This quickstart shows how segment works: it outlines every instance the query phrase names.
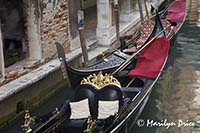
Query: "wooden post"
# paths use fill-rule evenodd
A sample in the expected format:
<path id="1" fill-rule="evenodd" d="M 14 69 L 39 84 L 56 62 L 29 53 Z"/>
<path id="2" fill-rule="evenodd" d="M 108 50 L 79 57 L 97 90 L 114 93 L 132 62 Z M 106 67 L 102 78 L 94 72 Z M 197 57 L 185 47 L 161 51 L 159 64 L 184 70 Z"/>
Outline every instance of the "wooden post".
<path id="1" fill-rule="evenodd" d="M 79 10 L 78 13 L 78 22 L 79 28 L 78 26 L 79 33 L 80 41 L 82 52 L 83 57 L 84 61 L 84 66 L 88 64 L 88 56 L 86 42 L 84 30 L 84 16 L 83 11 Z"/>
<path id="2" fill-rule="evenodd" d="M 141 20 L 141 22 L 144 22 L 144 19 L 142 7 L 142 0 L 137 0 L 138 2 L 139 11 Z"/>
<path id="3" fill-rule="evenodd" d="M 3 43 L 2 38 L 1 25 L 1 19 L 0 22 L 0 63 L 2 78 L 2 80 L 5 80 L 5 68 L 4 59 L 4 55 L 3 52 L 4 54 L 3 49 Z"/>
<path id="4" fill-rule="evenodd" d="M 114 7 L 115 19 L 116 33 L 117 42 L 117 46 L 120 46 L 120 31 L 119 27 L 120 29 L 119 24 L 119 9 L 118 0 L 114 0 Z"/>
<path id="5" fill-rule="evenodd" d="M 149 17 L 149 12 L 148 14 L 147 4 L 146 0 L 144 0 L 144 4 L 147 17 L 148 19 Z"/>

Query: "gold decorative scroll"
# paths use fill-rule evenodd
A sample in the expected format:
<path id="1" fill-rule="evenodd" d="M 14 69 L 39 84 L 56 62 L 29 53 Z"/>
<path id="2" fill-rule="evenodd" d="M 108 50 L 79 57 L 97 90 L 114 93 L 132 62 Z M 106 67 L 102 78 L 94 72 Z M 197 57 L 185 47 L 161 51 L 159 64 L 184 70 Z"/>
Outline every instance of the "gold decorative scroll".
<path id="1" fill-rule="evenodd" d="M 116 86 L 120 88 L 121 88 L 121 84 L 120 83 L 117 79 L 112 76 L 108 74 L 103 75 L 101 71 L 97 74 L 94 74 L 96 73 L 90 75 L 86 78 L 83 78 L 82 82 L 81 80 L 81 85 L 86 84 L 92 85 L 93 86 L 97 89 L 101 89 L 105 87 L 105 86 L 112 85 Z"/>

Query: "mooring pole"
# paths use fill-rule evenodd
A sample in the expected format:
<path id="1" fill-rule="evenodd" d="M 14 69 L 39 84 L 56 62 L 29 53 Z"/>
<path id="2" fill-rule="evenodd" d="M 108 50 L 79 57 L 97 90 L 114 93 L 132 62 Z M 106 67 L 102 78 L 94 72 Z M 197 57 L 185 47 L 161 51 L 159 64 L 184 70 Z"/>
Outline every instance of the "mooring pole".
<path id="1" fill-rule="evenodd" d="M 120 46 L 120 32 L 119 29 L 120 31 L 119 27 L 120 29 L 119 24 L 119 7 L 118 0 L 114 0 L 114 7 L 115 19 L 116 33 L 117 42 L 117 46 Z"/>
<path id="2" fill-rule="evenodd" d="M 78 13 L 78 22 L 79 28 L 78 26 L 79 33 L 80 41 L 82 52 L 84 62 L 84 66 L 88 64 L 88 56 L 86 42 L 84 30 L 84 15 L 83 11 L 79 10 Z"/>
<path id="3" fill-rule="evenodd" d="M 3 52 L 4 54 L 3 49 L 3 43 L 2 38 L 1 25 L 1 19 L 0 21 L 0 62 L 1 72 L 3 82 L 5 79 L 5 68 L 4 59 L 4 55 Z"/>
<path id="4" fill-rule="evenodd" d="M 144 19 L 142 7 L 142 0 L 137 0 L 138 2 L 139 13 L 140 13 L 141 22 L 144 22 Z"/>
<path id="5" fill-rule="evenodd" d="M 144 4 L 146 13 L 147 18 L 149 18 L 149 15 L 147 7 L 147 2 L 148 1 L 144 0 Z"/>

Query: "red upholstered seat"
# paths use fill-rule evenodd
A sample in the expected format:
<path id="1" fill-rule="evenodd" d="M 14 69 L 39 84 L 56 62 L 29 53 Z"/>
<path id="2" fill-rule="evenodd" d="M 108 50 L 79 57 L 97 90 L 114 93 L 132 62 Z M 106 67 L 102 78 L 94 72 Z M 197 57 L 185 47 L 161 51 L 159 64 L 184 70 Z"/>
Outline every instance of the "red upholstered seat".
<path id="1" fill-rule="evenodd" d="M 149 20 L 145 21 L 142 25 L 141 29 L 140 33 L 141 31 L 141 36 L 140 37 L 137 41 L 138 46 L 141 46 L 143 43 L 144 45 L 144 43 L 147 39 L 149 35 L 150 35 L 153 30 L 155 22 L 151 20 Z"/>
<path id="2" fill-rule="evenodd" d="M 161 37 L 156 39 L 142 51 L 139 57 L 138 61 L 136 65 L 136 68 L 130 71 L 128 75 L 132 78 L 135 77 L 140 77 L 144 78 L 155 79 L 159 73 L 161 69 L 167 55 L 168 55 L 169 45 L 169 40 L 165 37 Z"/>
<path id="3" fill-rule="evenodd" d="M 145 42 L 146 41 L 153 30 L 155 23 L 155 22 L 151 20 L 148 20 L 144 22 L 141 27 L 140 36 L 136 42 L 137 44 L 137 48 L 140 48 Z M 123 52 L 128 53 L 132 53 L 136 51 L 137 51 L 136 47 L 133 47 L 125 49 L 124 48 Z"/>
<path id="4" fill-rule="evenodd" d="M 184 20 L 185 14 L 186 13 L 185 10 L 186 6 L 185 5 L 186 0 L 175 0 L 174 2 L 170 7 L 168 11 L 167 17 L 166 19 L 170 22 L 182 22 Z"/>

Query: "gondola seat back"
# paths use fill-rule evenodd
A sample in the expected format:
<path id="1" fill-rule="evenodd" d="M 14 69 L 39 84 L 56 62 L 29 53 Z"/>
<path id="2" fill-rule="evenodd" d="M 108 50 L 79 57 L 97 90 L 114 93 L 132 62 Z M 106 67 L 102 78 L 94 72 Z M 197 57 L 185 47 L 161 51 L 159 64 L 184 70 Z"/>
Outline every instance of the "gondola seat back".
<path id="1" fill-rule="evenodd" d="M 113 101 L 118 100 L 119 102 L 119 107 L 121 106 L 122 100 L 122 93 L 119 87 L 118 87 L 114 85 L 109 85 L 105 87 L 98 91 L 98 100 L 105 101 Z"/>
<path id="2" fill-rule="evenodd" d="M 93 86 L 89 85 L 80 85 L 80 86 L 76 93 L 75 97 L 75 101 L 79 101 L 85 99 L 87 99 L 88 97 L 89 102 L 88 100 L 89 104 L 89 108 L 92 118 L 95 119 L 97 118 L 98 113 L 96 109 L 97 107 L 98 109 L 97 100 L 98 100 L 96 96 L 96 93 L 97 91 Z"/>
<path id="3" fill-rule="evenodd" d="M 119 107 L 121 106 L 122 100 L 122 93 L 119 87 L 118 87 L 114 85 L 109 85 L 104 87 L 104 88 L 97 90 L 94 86 L 86 84 L 82 85 L 80 85 L 80 87 L 77 91 L 75 96 L 75 100 L 78 101 L 88 98 L 89 102 L 90 113 L 93 119 L 97 119 L 98 117 L 98 105 L 99 101 L 119 101 Z"/>

